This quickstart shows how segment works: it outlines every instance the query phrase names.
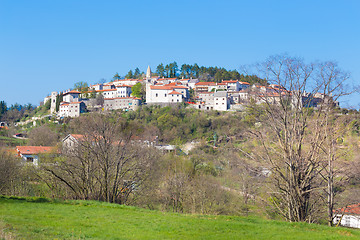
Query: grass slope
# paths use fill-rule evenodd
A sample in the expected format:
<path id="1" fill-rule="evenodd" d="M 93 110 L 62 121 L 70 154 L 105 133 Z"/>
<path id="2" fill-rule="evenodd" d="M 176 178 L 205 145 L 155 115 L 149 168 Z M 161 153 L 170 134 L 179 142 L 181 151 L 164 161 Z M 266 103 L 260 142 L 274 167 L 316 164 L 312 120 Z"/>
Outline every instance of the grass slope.
<path id="1" fill-rule="evenodd" d="M 265 220 L 258 218 L 249 218 L 241 217 L 185 215 L 146 210 L 133 207 L 90 201 L 76 201 L 56 202 L 43 199 L 36 199 L 26 198 L 21 199 L 0 197 L 0 239 L 268 239 L 360 239 L 360 231 L 341 228 L 331 228 L 314 224 L 298 223 L 291 223 Z"/>

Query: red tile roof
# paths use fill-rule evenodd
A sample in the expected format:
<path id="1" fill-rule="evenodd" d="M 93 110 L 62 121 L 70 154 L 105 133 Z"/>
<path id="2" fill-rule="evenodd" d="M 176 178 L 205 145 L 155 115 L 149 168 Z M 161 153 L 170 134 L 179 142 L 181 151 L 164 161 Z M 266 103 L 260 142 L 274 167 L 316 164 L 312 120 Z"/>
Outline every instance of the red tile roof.
<path id="1" fill-rule="evenodd" d="M 173 80 L 176 80 L 178 78 L 160 78 L 162 79 L 158 79 L 158 81 Z"/>
<path id="2" fill-rule="evenodd" d="M 239 82 L 240 84 L 245 85 L 251 85 L 247 82 Z"/>
<path id="3" fill-rule="evenodd" d="M 80 94 L 81 92 L 75 90 L 71 90 L 71 91 L 64 93 L 63 94 L 63 95 L 72 94 Z"/>
<path id="4" fill-rule="evenodd" d="M 199 82 L 195 84 L 196 86 L 201 85 L 216 85 L 216 83 L 214 82 Z"/>
<path id="5" fill-rule="evenodd" d="M 40 146 L 16 146 L 16 148 L 19 154 L 26 155 L 30 155 L 44 153 L 48 153 L 54 151 L 55 149 L 54 147 Z"/>
<path id="6" fill-rule="evenodd" d="M 175 95 L 180 95 L 182 94 L 178 92 L 174 90 L 168 94 Z"/>
<path id="7" fill-rule="evenodd" d="M 100 92 L 111 91 L 117 91 L 117 89 L 104 89 L 102 90 L 96 90 L 96 92 Z"/>
<path id="8" fill-rule="evenodd" d="M 224 81 L 224 80 L 221 82 L 226 83 L 235 83 L 239 81 L 236 80 L 230 80 Z"/>
<path id="9" fill-rule="evenodd" d="M 360 203 L 358 203 L 356 204 L 350 205 L 345 208 L 341 208 L 341 209 L 334 210 L 334 212 L 340 213 L 351 214 L 360 215 Z"/>
<path id="10" fill-rule="evenodd" d="M 77 140 L 83 140 L 84 139 L 84 135 L 78 134 L 71 134 L 69 135 L 73 137 Z"/>

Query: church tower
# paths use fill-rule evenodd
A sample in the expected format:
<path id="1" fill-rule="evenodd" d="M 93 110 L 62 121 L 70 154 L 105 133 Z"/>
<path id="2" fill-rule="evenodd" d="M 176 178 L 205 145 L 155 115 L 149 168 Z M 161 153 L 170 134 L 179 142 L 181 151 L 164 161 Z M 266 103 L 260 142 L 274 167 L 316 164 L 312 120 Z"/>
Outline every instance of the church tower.
<path id="1" fill-rule="evenodd" d="M 148 66 L 146 74 L 146 79 L 150 79 L 151 77 L 151 71 L 150 66 Z"/>
<path id="2" fill-rule="evenodd" d="M 52 114 L 56 112 L 56 102 L 57 92 L 52 92 L 51 95 L 51 100 L 50 98 L 51 104 L 51 108 L 50 106 L 51 114 Z"/>

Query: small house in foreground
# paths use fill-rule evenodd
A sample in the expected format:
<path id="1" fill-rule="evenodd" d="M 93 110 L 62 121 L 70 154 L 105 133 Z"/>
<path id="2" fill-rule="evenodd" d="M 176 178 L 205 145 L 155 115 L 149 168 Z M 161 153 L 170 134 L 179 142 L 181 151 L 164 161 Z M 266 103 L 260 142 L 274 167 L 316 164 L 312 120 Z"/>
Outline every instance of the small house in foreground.
<path id="1" fill-rule="evenodd" d="M 340 223 L 341 226 L 355 228 L 360 228 L 360 202 L 356 204 L 350 205 L 344 208 L 338 209 L 334 211 L 334 218 L 333 223 L 336 224 Z"/>
<path id="2" fill-rule="evenodd" d="M 55 149 L 54 147 L 44 146 L 16 146 L 17 153 L 19 157 L 20 157 L 27 163 L 32 163 L 36 166 L 40 165 L 39 164 L 39 155 L 42 154 L 51 153 L 55 151 Z"/>

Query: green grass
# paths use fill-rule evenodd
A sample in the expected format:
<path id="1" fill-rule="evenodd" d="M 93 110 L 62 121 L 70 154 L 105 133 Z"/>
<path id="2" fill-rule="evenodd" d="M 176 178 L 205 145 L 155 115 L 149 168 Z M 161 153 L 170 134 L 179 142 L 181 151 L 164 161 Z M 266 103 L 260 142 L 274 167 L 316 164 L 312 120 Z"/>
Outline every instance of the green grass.
<path id="1" fill-rule="evenodd" d="M 18 139 L 10 137 L 2 136 L 0 136 L 0 143 L 2 143 L 2 145 L 9 146 L 13 146 L 24 145 L 26 144 L 26 140 L 22 139 Z"/>
<path id="2" fill-rule="evenodd" d="M 133 207 L 90 201 L 72 201 L 60 202 L 52 201 L 42 198 L 16 198 L 0 197 L 0 238 L 15 239 L 267 239 L 360 239 L 360 231 L 342 228 L 331 228 L 314 224 L 298 223 L 291 223 L 253 218 L 222 216 L 211 216 L 185 215 L 146 210 Z"/>

